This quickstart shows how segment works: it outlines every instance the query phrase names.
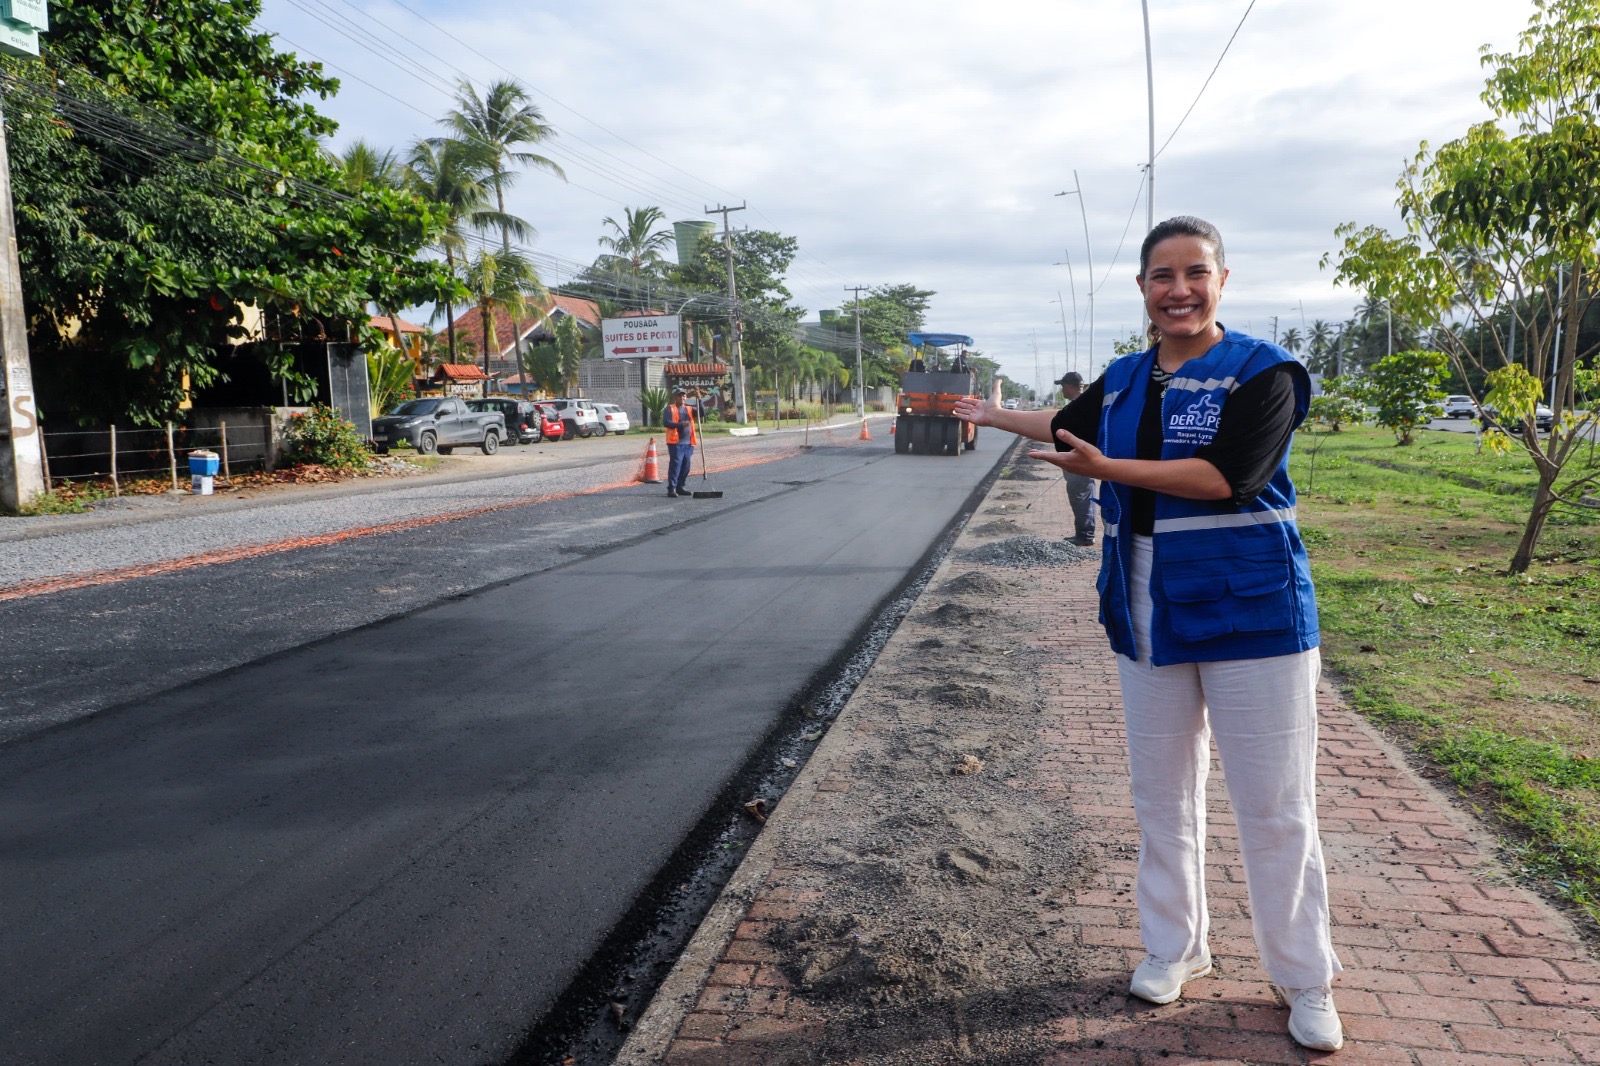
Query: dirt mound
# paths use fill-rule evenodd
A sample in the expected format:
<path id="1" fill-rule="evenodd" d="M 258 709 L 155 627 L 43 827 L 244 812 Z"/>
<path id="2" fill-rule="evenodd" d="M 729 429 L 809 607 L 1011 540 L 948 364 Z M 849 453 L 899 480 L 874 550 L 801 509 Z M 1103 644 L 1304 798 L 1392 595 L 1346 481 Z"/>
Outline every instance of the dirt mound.
<path id="1" fill-rule="evenodd" d="M 966 558 L 975 563 L 1021 569 L 1070 565 L 1099 558 L 1099 549 L 1079 547 L 1062 541 L 1054 541 L 1032 535 L 1024 535 L 974 549 L 967 553 Z"/>
<path id="2" fill-rule="evenodd" d="M 1013 536 L 1023 533 L 1023 528 L 1009 519 L 998 519 L 986 523 L 971 530 L 974 535 L 991 537 L 1000 536 Z"/>
<path id="3" fill-rule="evenodd" d="M 1039 471 L 1040 461 L 1036 460 L 1028 460 L 1027 462 L 1010 465 L 1003 470 L 1000 476 L 1000 480 L 1020 481 L 1032 481 L 1051 480 L 1059 476 Z"/>
<path id="4" fill-rule="evenodd" d="M 987 624 L 994 618 L 994 612 L 986 608 L 977 608 L 955 602 L 946 602 L 927 612 L 925 617 L 928 622 L 944 626 L 956 626 L 969 627 Z"/>
<path id="5" fill-rule="evenodd" d="M 1001 579 L 989 574 L 976 571 L 970 571 L 945 582 L 940 591 L 948 595 L 969 595 L 990 597 L 1003 596 L 1020 591 L 1022 586 L 1017 582 Z"/>

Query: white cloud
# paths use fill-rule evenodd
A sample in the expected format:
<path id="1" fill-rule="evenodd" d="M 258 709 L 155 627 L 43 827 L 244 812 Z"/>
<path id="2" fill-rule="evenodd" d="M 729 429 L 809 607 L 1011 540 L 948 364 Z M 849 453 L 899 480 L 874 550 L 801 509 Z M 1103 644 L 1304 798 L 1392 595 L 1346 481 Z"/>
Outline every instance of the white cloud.
<path id="1" fill-rule="evenodd" d="M 969 333 L 1018 380 L 1034 380 L 1033 337 L 1047 358 L 1063 348 L 1056 292 L 1068 288 L 1062 257 L 1071 250 L 1087 350 L 1087 261 L 1077 199 L 1053 196 L 1081 177 L 1098 283 L 1096 362 L 1104 362 L 1111 338 L 1140 322 L 1133 276 L 1145 211 L 1141 202 L 1114 268 L 1110 264 L 1134 206 L 1147 140 L 1143 29 L 1135 2 L 829 0 L 789 5 L 744 0 L 496 4 L 471 0 L 266 1 L 262 27 L 382 88 L 382 93 L 350 79 L 324 110 L 344 123 L 338 143 L 357 137 L 399 146 L 437 132 L 431 121 L 449 106 L 449 85 L 464 72 L 480 83 L 511 74 L 533 88 L 561 134 L 549 149 L 567 168 L 571 184 L 530 173 L 509 205 L 540 228 L 539 249 L 576 261 L 594 256 L 601 218 L 629 205 L 660 204 L 672 219 L 698 216 L 706 205 L 749 200 L 737 221 L 798 236 L 802 251 L 789 287 L 812 310 L 841 303 L 844 285 L 910 282 L 936 291 L 929 325 Z M 1270 333 L 1270 316 L 1343 319 L 1357 300 L 1317 267 L 1339 221 L 1393 223 L 1393 180 L 1421 140 L 1447 140 L 1484 116 L 1478 47 L 1512 48 L 1532 9 L 1502 0 L 1343 0 L 1335 4 L 1259 0 L 1198 106 L 1156 164 L 1156 214 L 1201 213 L 1223 227 L 1232 267 L 1223 320 Z M 1216 63 L 1249 0 L 1150 0 L 1157 95 L 1157 146 L 1164 142 Z M 380 56 L 313 19 L 306 10 L 344 16 L 407 53 Z"/>

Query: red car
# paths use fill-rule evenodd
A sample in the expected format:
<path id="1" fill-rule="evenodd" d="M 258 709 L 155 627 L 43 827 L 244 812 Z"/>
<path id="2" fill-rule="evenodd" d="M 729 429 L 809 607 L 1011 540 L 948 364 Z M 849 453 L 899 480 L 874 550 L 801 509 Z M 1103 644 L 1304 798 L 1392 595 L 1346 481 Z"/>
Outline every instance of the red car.
<path id="1" fill-rule="evenodd" d="M 562 440 L 564 435 L 564 425 L 554 410 L 547 405 L 535 403 L 534 408 L 539 414 L 541 420 L 540 427 L 540 439 L 544 441 L 555 442 Z"/>

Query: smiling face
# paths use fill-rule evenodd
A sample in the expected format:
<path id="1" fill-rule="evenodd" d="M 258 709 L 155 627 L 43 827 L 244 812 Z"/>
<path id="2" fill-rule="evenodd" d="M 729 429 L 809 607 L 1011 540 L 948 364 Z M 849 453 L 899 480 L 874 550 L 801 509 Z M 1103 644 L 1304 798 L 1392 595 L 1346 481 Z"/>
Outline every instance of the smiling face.
<path id="1" fill-rule="evenodd" d="M 1145 273 L 1138 281 L 1151 322 L 1160 329 L 1164 340 L 1208 344 L 1217 338 L 1216 316 L 1221 293 L 1229 272 L 1217 263 L 1215 251 L 1210 242 L 1198 236 L 1176 235 L 1159 242 L 1151 249 Z"/>

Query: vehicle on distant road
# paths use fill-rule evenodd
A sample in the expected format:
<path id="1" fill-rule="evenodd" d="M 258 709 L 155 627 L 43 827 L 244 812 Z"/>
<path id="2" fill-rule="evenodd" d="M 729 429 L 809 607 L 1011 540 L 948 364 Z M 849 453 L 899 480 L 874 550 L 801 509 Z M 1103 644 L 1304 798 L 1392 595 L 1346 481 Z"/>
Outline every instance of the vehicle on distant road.
<path id="1" fill-rule="evenodd" d="M 1014 410 L 1018 408 L 1020 402 L 1015 398 L 1010 398 L 1002 401 L 1002 408 L 1008 410 Z"/>
<path id="2" fill-rule="evenodd" d="M 509 445 L 538 443 L 542 438 L 539 416 L 534 404 L 528 401 L 502 397 L 467 400 L 468 409 L 479 412 L 498 411 L 502 413 L 506 427 L 505 443 Z"/>
<path id="3" fill-rule="evenodd" d="M 557 416 L 563 423 L 565 428 L 564 439 L 579 437 L 587 438 L 598 433 L 601 425 L 600 416 L 592 401 L 582 399 L 562 398 L 540 401 L 555 411 Z"/>
<path id="4" fill-rule="evenodd" d="M 596 403 L 595 406 L 601 418 L 599 430 L 600 435 L 611 433 L 621 434 L 625 433 L 632 427 L 628 414 L 619 405 L 607 403 Z"/>
<path id="5" fill-rule="evenodd" d="M 1502 425 L 1508 432 L 1517 433 L 1521 432 L 1522 420 L 1518 418 L 1501 423 L 1498 413 L 1494 408 L 1485 406 L 1481 411 L 1485 426 Z M 1540 432 L 1549 432 L 1553 427 L 1554 411 L 1543 403 L 1538 403 L 1535 409 L 1534 415 L 1535 429 Z"/>
<path id="6" fill-rule="evenodd" d="M 1447 395 L 1443 403 L 1443 418 L 1465 418 L 1469 419 L 1478 417 L 1478 406 L 1470 395 Z"/>
<path id="7" fill-rule="evenodd" d="M 565 439 L 565 426 L 555 411 L 546 404 L 542 403 L 534 403 L 534 407 L 540 431 L 540 440 L 547 442 L 558 442 Z"/>
<path id="8" fill-rule="evenodd" d="M 373 446 L 377 454 L 386 454 L 393 445 L 408 443 L 421 454 L 449 454 L 457 445 L 479 446 L 485 454 L 494 454 L 506 433 L 505 416 L 499 411 L 473 411 L 457 396 L 418 398 L 401 404 L 388 414 L 372 420 Z"/>
<path id="9" fill-rule="evenodd" d="M 976 447 L 977 426 L 955 417 L 953 409 L 958 398 L 978 396 L 976 377 L 966 358 L 966 350 L 974 343 L 972 338 L 963 334 L 919 333 L 905 335 L 913 350 L 929 352 L 930 370 L 919 356 L 902 376 L 894 433 L 896 454 L 959 455 Z M 954 346 L 957 351 L 946 359 L 941 349 Z"/>

